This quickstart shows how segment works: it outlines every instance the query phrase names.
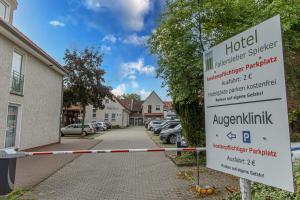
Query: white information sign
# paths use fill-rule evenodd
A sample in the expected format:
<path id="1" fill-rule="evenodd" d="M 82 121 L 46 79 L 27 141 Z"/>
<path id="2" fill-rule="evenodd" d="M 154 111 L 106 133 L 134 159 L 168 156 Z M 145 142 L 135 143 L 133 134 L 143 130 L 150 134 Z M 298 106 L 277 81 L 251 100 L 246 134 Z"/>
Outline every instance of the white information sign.
<path id="1" fill-rule="evenodd" d="M 212 48 L 204 53 L 205 111 L 207 159 L 207 167 L 247 179 L 293 192 L 294 192 L 289 132 L 284 70 L 280 19 L 279 15 L 268 20 L 231 38 Z"/>

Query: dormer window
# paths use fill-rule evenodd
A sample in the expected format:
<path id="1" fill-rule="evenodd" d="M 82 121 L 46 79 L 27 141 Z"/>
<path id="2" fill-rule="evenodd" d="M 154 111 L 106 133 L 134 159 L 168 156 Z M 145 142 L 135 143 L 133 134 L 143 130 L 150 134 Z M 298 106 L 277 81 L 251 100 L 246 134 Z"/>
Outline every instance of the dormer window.
<path id="1" fill-rule="evenodd" d="M 0 0 L 0 18 L 7 21 L 8 4 L 7 6 L 7 4 Z"/>

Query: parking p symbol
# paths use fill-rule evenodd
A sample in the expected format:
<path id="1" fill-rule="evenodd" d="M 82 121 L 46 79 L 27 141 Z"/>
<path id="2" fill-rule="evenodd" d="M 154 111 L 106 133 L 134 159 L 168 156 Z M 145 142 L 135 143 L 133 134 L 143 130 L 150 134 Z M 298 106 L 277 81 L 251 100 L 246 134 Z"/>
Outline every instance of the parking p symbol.
<path id="1" fill-rule="evenodd" d="M 250 131 L 243 131 L 242 133 L 243 139 L 243 143 L 251 143 L 251 136 Z"/>

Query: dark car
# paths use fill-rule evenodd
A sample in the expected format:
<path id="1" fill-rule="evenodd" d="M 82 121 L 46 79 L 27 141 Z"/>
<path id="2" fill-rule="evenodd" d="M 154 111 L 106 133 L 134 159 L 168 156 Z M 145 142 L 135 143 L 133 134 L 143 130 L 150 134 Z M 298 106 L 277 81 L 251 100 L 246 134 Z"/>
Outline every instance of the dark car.
<path id="1" fill-rule="evenodd" d="M 153 128 L 154 134 L 160 134 L 160 133 L 162 130 L 171 129 L 175 128 L 179 123 L 180 125 L 180 121 L 168 121 L 168 122 L 161 126 L 157 126 Z"/>
<path id="2" fill-rule="evenodd" d="M 106 121 L 104 122 L 107 128 L 108 129 L 112 129 L 112 124 L 109 122 Z"/>
<path id="3" fill-rule="evenodd" d="M 158 124 L 152 124 L 151 127 L 153 128 L 150 130 L 154 132 L 154 129 L 162 127 L 171 122 L 180 122 L 180 120 L 178 119 L 174 119 L 176 120 L 163 120 L 162 123 Z"/>

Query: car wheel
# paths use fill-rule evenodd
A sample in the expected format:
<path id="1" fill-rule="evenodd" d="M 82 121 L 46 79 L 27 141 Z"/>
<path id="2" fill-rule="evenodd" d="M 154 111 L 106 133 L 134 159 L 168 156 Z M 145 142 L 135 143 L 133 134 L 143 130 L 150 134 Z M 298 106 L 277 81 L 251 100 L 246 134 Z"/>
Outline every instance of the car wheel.
<path id="1" fill-rule="evenodd" d="M 168 138 L 168 142 L 171 144 L 176 144 L 177 140 L 177 137 L 174 135 L 170 135 Z"/>
<path id="2" fill-rule="evenodd" d="M 66 135 L 62 132 L 61 131 L 61 136 L 65 136 Z"/>
<path id="3" fill-rule="evenodd" d="M 85 131 L 83 131 L 82 136 L 87 136 L 87 132 Z"/>

